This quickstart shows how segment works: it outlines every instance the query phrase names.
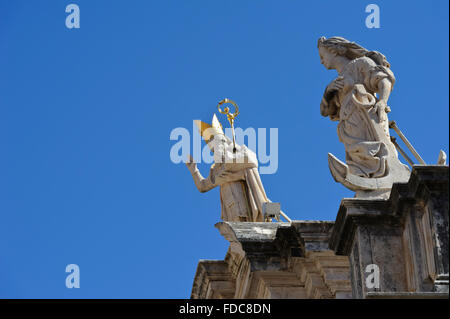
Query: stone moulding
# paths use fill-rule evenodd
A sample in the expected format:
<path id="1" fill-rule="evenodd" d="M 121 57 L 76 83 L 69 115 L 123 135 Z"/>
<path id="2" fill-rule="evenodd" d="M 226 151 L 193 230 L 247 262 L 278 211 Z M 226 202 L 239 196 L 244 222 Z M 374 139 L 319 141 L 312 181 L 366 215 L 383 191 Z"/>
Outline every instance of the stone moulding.
<path id="1" fill-rule="evenodd" d="M 231 244 L 223 261 L 215 261 L 203 260 L 199 262 L 194 281 L 191 298 L 232 298 L 254 298 L 258 299 L 273 298 L 296 298 L 300 299 L 323 298 L 349 298 L 351 294 L 348 257 L 336 256 L 328 247 L 328 237 L 334 222 L 324 221 L 292 221 L 292 223 L 222 222 L 215 224 L 219 231 Z"/>
<path id="2" fill-rule="evenodd" d="M 421 298 L 418 296 L 442 298 L 442 294 L 448 294 L 448 247 L 449 235 L 448 166 L 414 165 L 408 183 L 394 183 L 389 199 L 385 200 L 353 199 L 342 199 L 334 227 L 330 235 L 329 246 L 336 254 L 349 257 L 353 294 L 353 298 L 382 298 L 383 294 L 387 298 Z M 367 265 L 377 265 L 380 270 L 380 286 L 368 289 L 365 282 Z"/>
<path id="3" fill-rule="evenodd" d="M 198 264 L 191 295 L 195 299 L 222 298 L 240 299 L 245 298 L 261 299 L 268 298 L 325 299 L 356 298 L 378 299 L 383 298 L 448 298 L 448 212 L 449 208 L 448 193 L 448 166 L 414 166 L 408 183 L 394 183 L 389 199 L 343 199 L 335 221 L 294 221 L 288 223 L 236 222 L 220 222 L 215 225 L 230 245 L 224 260 L 201 260 Z M 366 266 L 370 264 L 377 264 L 380 270 L 380 285 L 371 289 L 366 286 Z"/>
<path id="4" fill-rule="evenodd" d="M 333 231 L 330 236 L 329 246 L 338 254 L 343 255 L 348 254 L 350 248 L 349 243 L 353 237 L 357 225 L 367 223 L 401 225 L 404 219 L 405 207 L 416 202 L 422 203 L 429 200 L 432 192 L 442 193 L 444 190 L 448 195 L 448 166 L 415 165 L 408 183 L 395 183 L 392 188 L 391 194 L 388 200 L 376 199 L 371 200 L 352 198 L 344 198 L 341 202 Z"/>

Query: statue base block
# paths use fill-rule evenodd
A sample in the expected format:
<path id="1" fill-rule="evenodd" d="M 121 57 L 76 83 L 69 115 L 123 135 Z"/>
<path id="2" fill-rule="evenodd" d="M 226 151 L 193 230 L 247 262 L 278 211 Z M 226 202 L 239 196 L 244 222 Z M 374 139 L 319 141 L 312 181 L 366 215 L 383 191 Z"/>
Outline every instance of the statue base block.
<path id="1" fill-rule="evenodd" d="M 448 206 L 448 166 L 414 166 L 409 182 L 400 184 L 394 184 L 388 200 L 351 199 L 343 199 L 338 214 L 329 242 L 336 255 L 349 256 L 353 298 L 415 298 L 422 296 L 441 298 L 442 294 L 448 296 Z"/>
<path id="2" fill-rule="evenodd" d="M 289 299 L 318 299 L 351 298 L 351 293 L 349 264 L 347 256 L 336 256 L 334 252 L 328 248 L 328 238 L 334 222 L 320 221 L 294 221 L 290 223 L 238 222 L 221 222 L 216 225 L 220 232 L 230 243 L 229 249 L 223 261 L 203 260 L 199 262 L 194 281 L 191 297 L 195 299 L 228 298 L 241 299 L 245 298 L 258 299 L 270 299 L 274 298 Z"/>

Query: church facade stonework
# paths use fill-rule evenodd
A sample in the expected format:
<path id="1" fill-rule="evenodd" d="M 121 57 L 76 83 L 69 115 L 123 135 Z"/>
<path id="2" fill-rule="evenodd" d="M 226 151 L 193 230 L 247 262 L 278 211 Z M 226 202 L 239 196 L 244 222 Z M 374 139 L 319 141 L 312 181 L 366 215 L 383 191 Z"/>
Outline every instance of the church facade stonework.
<path id="1" fill-rule="evenodd" d="M 395 298 L 448 298 L 448 166 L 415 166 L 407 183 L 394 184 L 389 200 L 369 199 L 342 199 L 336 221 L 294 221 L 287 223 L 219 222 L 216 226 L 222 235 L 231 243 L 224 260 L 201 260 L 198 265 L 191 294 L 192 299 L 229 298 L 244 299 L 248 298 L 263 299 L 279 298 L 312 299 L 333 299 L 354 298 L 358 299 Z M 366 271 L 369 265 L 377 265 L 379 283 L 373 287 L 366 284 L 372 273 Z"/>
<path id="2" fill-rule="evenodd" d="M 317 45 L 321 63 L 327 69 L 337 71 L 338 76 L 326 86 L 320 105 L 320 114 L 337 122 L 338 139 L 345 146 L 345 163 L 328 153 L 329 169 L 334 180 L 356 193 L 354 198 L 342 198 L 335 221 L 312 221 L 292 220 L 268 199 L 257 171 L 257 158 L 250 155 L 251 160 L 239 165 L 235 159 L 251 153 L 245 146 L 240 146 L 225 137 L 217 120 L 211 125 L 199 124 L 200 132 L 209 145 L 214 146 L 215 162 L 208 179 L 201 176 L 191 158 L 187 165 L 200 192 L 221 186 L 222 220 L 215 226 L 230 245 L 224 260 L 201 260 L 198 265 L 190 298 L 199 299 L 220 298 L 251 299 L 350 299 L 407 298 L 449 298 L 449 257 L 448 253 L 449 233 L 449 172 L 445 152 L 441 151 L 436 165 L 427 165 L 396 125 L 395 121 L 389 121 L 387 114 L 392 110 L 387 104 L 396 79 L 385 56 L 377 51 L 371 51 L 342 37 L 320 38 Z M 414 163 L 391 135 L 389 129 L 393 129 L 421 165 Z M 288 222 L 283 222 L 278 218 L 272 223 L 273 216 L 282 215 Z M 266 214 L 269 206 L 277 208 L 273 214 Z M 223 161 L 222 153 L 228 154 L 232 161 Z M 399 154 L 410 164 L 411 168 L 400 161 Z M 216 136 L 221 143 L 213 144 Z M 237 111 L 230 122 L 232 127 Z"/>

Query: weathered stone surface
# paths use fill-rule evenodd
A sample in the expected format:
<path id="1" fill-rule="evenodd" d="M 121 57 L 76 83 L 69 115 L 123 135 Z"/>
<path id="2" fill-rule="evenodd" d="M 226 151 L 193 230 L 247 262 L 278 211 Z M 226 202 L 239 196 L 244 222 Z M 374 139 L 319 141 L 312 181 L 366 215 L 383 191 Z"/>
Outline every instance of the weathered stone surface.
<path id="1" fill-rule="evenodd" d="M 336 256 L 328 247 L 328 237 L 334 222 L 320 221 L 294 221 L 290 223 L 262 223 L 222 222 L 215 225 L 221 233 L 231 244 L 224 261 L 200 261 L 194 281 L 192 293 L 192 298 L 209 298 L 213 296 L 220 296 L 229 295 L 229 291 L 214 291 L 214 289 L 234 287 L 234 298 L 349 298 L 351 294 L 348 257 Z M 214 264 L 217 270 L 220 263 L 221 274 L 207 269 L 211 269 Z M 229 282 L 225 286 L 223 278 L 228 278 Z M 220 281 L 221 285 L 212 284 L 216 281 Z"/>
<path id="2" fill-rule="evenodd" d="M 408 183 L 394 184 L 388 200 L 342 199 L 336 222 L 326 221 L 294 221 L 290 223 L 222 222 L 216 225 L 220 232 L 231 244 L 223 261 L 200 260 L 194 282 L 191 298 L 366 298 L 370 299 L 389 298 L 448 298 L 448 166 L 414 166 Z M 380 270 L 379 287 L 368 288 L 366 267 L 375 264 Z"/>
<path id="3" fill-rule="evenodd" d="M 207 299 L 220 299 L 233 298 L 235 287 L 230 275 L 227 271 L 227 265 L 224 261 L 214 260 L 201 260 L 197 269 L 196 278 L 198 278 L 194 285 L 191 298 L 197 299 L 202 296 Z"/>
<path id="4" fill-rule="evenodd" d="M 352 289 L 354 298 L 368 298 L 369 293 L 378 292 L 378 297 L 384 294 L 393 296 L 397 293 L 405 298 L 411 293 L 429 293 L 448 292 L 448 166 L 414 166 L 409 183 L 394 184 L 389 200 L 342 199 L 335 225 L 330 237 L 330 247 L 339 255 L 350 256 Z M 378 288 L 367 288 L 365 281 L 368 275 L 365 271 L 367 266 L 376 264 L 380 270 L 380 283 Z"/>

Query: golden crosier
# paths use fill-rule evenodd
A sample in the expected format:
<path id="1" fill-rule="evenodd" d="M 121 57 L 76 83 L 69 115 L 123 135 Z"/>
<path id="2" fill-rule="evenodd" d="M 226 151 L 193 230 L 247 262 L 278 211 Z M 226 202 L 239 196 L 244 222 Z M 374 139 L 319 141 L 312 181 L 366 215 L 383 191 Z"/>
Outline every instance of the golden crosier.
<path id="1" fill-rule="evenodd" d="M 236 103 L 233 101 L 227 98 L 225 98 L 219 102 L 217 106 L 218 110 L 221 114 L 227 115 L 227 118 L 230 123 L 231 127 L 234 127 L 234 120 L 237 116 L 239 113 L 239 109 Z M 223 111 L 221 110 L 220 106 L 227 103 L 231 104 L 235 107 L 235 111 L 234 113 L 230 113 L 230 111 L 229 107 L 225 107 Z"/>
<path id="2" fill-rule="evenodd" d="M 237 151 L 236 150 L 235 142 L 234 121 L 237 116 L 239 113 L 239 109 L 236 103 L 233 101 L 227 98 L 225 98 L 218 103 L 217 107 L 220 113 L 226 115 L 229 122 L 231 126 L 233 139 L 233 152 Z M 234 113 L 230 113 L 230 111 L 229 107 L 225 107 L 223 111 L 221 110 L 220 106 L 227 103 L 231 104 L 235 107 L 235 111 Z"/>

